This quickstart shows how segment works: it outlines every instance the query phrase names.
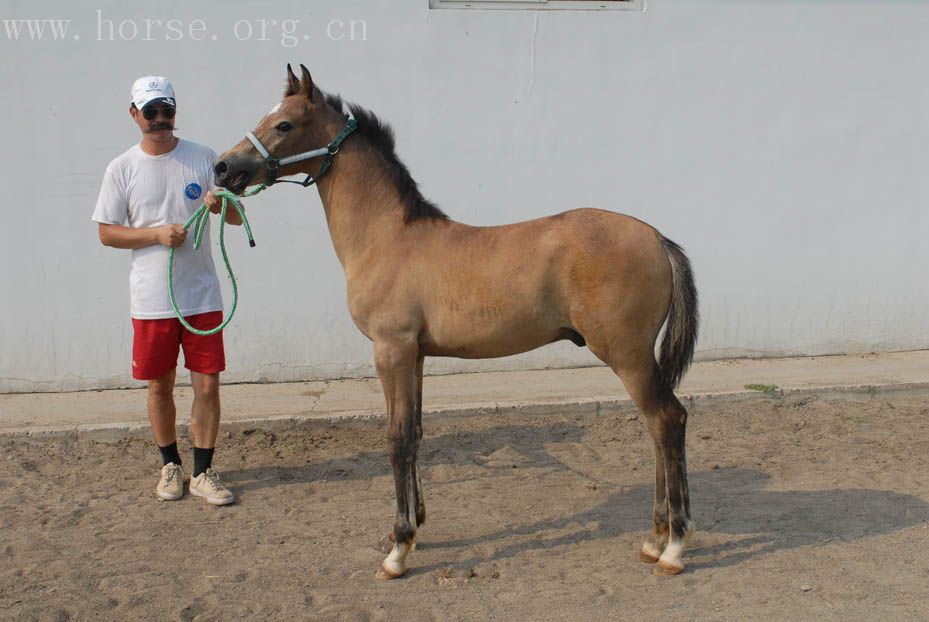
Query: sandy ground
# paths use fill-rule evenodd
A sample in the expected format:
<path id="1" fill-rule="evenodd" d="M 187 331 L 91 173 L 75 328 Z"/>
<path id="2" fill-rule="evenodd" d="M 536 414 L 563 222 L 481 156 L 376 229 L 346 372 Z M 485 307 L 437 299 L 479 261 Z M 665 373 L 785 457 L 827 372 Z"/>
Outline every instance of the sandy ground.
<path id="1" fill-rule="evenodd" d="M 688 433 L 691 491 L 697 529 L 682 576 L 660 579 L 635 557 L 648 526 L 653 482 L 653 452 L 640 420 L 630 411 L 589 418 L 570 414 L 428 420 L 421 454 L 428 515 L 407 577 L 387 584 L 373 580 L 395 512 L 382 430 L 377 423 L 306 424 L 274 433 L 252 430 L 223 434 L 216 464 L 240 496 L 237 505 L 216 509 L 189 495 L 177 502 L 158 502 L 153 493 L 159 460 L 150 440 L 133 438 L 107 443 L 77 437 L 0 439 L 0 618 L 20 620 L 460 620 L 686 620 L 929 619 L 929 397 L 893 395 L 874 398 L 769 397 L 692 407 Z"/>

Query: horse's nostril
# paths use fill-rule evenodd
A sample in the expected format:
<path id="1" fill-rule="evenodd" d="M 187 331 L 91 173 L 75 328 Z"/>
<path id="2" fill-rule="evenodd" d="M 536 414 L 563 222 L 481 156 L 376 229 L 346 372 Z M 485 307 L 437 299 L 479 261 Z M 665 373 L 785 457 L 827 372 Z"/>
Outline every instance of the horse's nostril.
<path id="1" fill-rule="evenodd" d="M 223 161 L 219 161 L 221 162 L 216 163 L 214 167 L 214 171 L 217 176 L 221 177 L 225 175 L 228 170 L 228 165 Z"/>

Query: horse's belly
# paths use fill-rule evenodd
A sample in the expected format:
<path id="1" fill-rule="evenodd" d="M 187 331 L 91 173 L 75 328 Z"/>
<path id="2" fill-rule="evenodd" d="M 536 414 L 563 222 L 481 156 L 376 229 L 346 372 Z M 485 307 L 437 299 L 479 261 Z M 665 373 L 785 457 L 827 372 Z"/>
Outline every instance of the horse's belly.
<path id="1" fill-rule="evenodd" d="M 430 329 L 423 336 L 421 346 L 427 356 L 443 356 L 463 358 L 493 358 L 514 355 L 537 348 L 556 340 L 563 338 L 562 331 L 558 326 L 524 320 L 519 322 L 493 321 L 489 318 L 485 322 L 479 323 L 464 322 L 460 323 L 445 322 L 438 325 L 430 325 Z"/>

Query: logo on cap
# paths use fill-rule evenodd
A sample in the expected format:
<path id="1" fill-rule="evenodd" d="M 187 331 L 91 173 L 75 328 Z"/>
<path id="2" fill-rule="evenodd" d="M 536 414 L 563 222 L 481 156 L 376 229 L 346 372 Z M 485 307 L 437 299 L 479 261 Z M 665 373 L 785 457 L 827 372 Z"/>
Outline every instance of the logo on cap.
<path id="1" fill-rule="evenodd" d="M 185 191 L 185 195 L 190 199 L 194 200 L 199 198 L 202 193 L 202 189 L 200 185 L 194 182 L 191 182 L 186 186 Z"/>
<path id="2" fill-rule="evenodd" d="M 136 108 L 141 109 L 150 103 L 157 100 L 164 100 L 167 105 L 175 107 L 175 94 L 172 86 L 168 80 L 162 76 L 143 76 L 134 82 L 131 89 L 130 101 L 134 104 Z"/>

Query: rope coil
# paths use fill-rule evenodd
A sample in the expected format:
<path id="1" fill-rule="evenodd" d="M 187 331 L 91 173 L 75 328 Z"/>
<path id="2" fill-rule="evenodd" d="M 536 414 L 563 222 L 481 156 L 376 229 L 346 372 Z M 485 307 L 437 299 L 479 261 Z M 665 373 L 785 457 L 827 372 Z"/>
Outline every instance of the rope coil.
<path id="1" fill-rule="evenodd" d="M 175 299 L 173 285 L 173 270 L 175 247 L 169 249 L 168 282 L 170 300 L 174 311 L 183 326 L 193 334 L 204 336 L 212 335 L 221 331 L 232 319 L 236 310 L 238 297 L 237 284 L 226 250 L 224 240 L 224 231 L 228 206 L 230 201 L 241 217 L 250 247 L 254 247 L 255 243 L 248 220 L 243 208 L 236 195 L 225 189 L 214 190 L 214 195 L 222 199 L 222 206 L 220 216 L 220 246 L 229 277 L 232 283 L 233 295 L 232 305 L 227 318 L 219 325 L 213 329 L 203 330 L 195 328 L 189 324 L 179 311 Z M 193 245 L 195 251 L 199 249 L 204 229 L 209 221 L 209 210 L 204 202 L 184 224 L 185 230 L 190 228 L 193 223 L 195 235 Z M 246 192 L 241 196 L 248 197 L 253 196 L 267 187 L 259 184 L 255 189 Z"/>

